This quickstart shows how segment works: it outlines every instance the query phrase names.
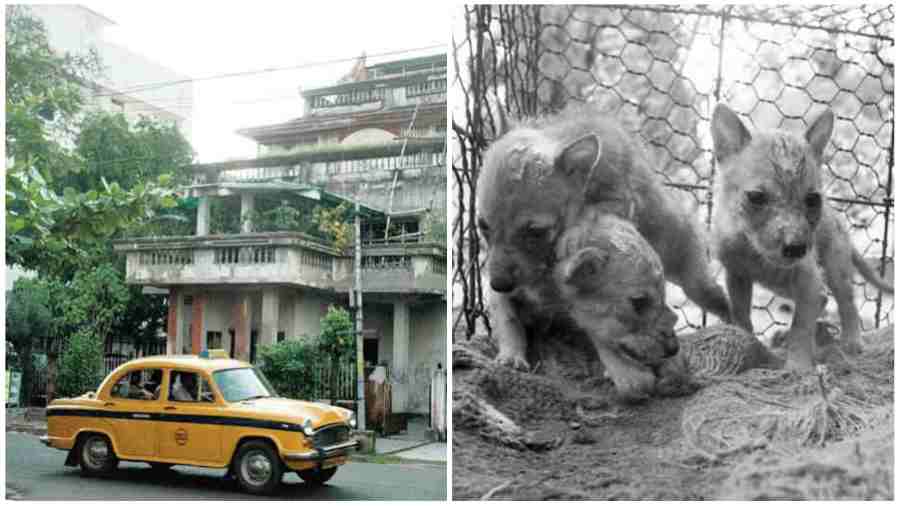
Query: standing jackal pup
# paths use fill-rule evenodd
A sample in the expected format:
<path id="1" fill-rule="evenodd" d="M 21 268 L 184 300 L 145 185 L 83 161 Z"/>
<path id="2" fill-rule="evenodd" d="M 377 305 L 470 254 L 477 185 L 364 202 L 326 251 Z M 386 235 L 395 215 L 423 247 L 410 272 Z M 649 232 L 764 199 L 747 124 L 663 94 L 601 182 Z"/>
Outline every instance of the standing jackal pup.
<path id="1" fill-rule="evenodd" d="M 662 261 L 667 279 L 680 285 L 691 300 L 725 320 L 729 319 L 728 299 L 711 275 L 705 252 L 706 245 L 695 218 L 684 209 L 674 192 L 666 191 L 653 171 L 644 149 L 611 120 L 591 105 L 571 106 L 560 114 L 526 122 L 495 141 L 485 154 L 477 189 L 478 228 L 488 248 L 487 267 L 490 289 L 491 315 L 499 346 L 498 361 L 527 370 L 527 333 L 534 335 L 539 321 L 556 310 L 549 275 L 556 263 L 555 240 L 590 206 L 632 221 L 638 231 L 656 251 Z"/>
<path id="2" fill-rule="evenodd" d="M 676 354 L 679 348 L 674 332 L 677 316 L 665 305 L 665 281 L 660 257 L 629 222 L 595 208 L 587 210 L 577 224 L 567 230 L 560 239 L 556 248 L 559 261 L 554 275 L 561 301 L 565 304 L 572 319 L 587 335 L 621 397 L 628 400 L 637 400 L 652 393 L 657 379 L 655 371 L 665 359 Z"/>
<path id="3" fill-rule="evenodd" d="M 876 276 L 855 249 L 833 210 L 823 205 L 821 166 L 823 151 L 832 134 L 833 116 L 830 111 L 824 112 L 810 125 L 802 138 L 781 130 L 752 136 L 734 112 L 720 103 L 713 113 L 712 128 L 715 155 L 720 165 L 715 193 L 713 233 L 718 255 L 727 272 L 727 287 L 730 296 L 733 322 L 753 332 L 750 317 L 753 283 L 758 282 L 777 294 L 795 300 L 795 310 L 788 338 L 787 368 L 804 369 L 813 367 L 815 322 L 823 307 L 824 280 L 837 300 L 841 321 L 843 345 L 850 351 L 859 351 L 860 321 L 854 302 L 852 278 L 855 266 L 866 279 L 883 290 L 893 293 L 892 287 Z"/>

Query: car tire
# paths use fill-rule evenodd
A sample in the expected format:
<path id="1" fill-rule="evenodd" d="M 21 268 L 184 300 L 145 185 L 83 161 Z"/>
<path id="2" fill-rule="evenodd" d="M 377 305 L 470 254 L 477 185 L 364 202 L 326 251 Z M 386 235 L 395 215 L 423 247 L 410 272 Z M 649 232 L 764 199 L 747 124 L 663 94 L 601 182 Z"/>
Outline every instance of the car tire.
<path id="1" fill-rule="evenodd" d="M 168 472 L 172 468 L 174 464 L 169 463 L 153 462 L 149 462 L 150 465 L 153 472 L 160 473 Z"/>
<path id="2" fill-rule="evenodd" d="M 338 467 L 333 467 L 328 469 L 324 469 L 316 468 L 297 471 L 298 476 L 305 482 L 311 485 L 319 486 L 322 485 L 328 481 L 334 476 L 338 469 Z"/>
<path id="3" fill-rule="evenodd" d="M 235 455 L 234 469 L 237 481 L 244 490 L 252 494 L 268 495 L 274 493 L 281 484 L 282 478 L 284 472 L 281 460 L 278 454 L 270 443 L 256 440 L 243 443 Z"/>
<path id="4" fill-rule="evenodd" d="M 110 441 L 107 437 L 101 434 L 88 434 L 82 438 L 78 448 L 79 463 L 81 468 L 82 474 L 88 476 L 107 476 L 115 470 L 118 464 L 118 460 Z"/>

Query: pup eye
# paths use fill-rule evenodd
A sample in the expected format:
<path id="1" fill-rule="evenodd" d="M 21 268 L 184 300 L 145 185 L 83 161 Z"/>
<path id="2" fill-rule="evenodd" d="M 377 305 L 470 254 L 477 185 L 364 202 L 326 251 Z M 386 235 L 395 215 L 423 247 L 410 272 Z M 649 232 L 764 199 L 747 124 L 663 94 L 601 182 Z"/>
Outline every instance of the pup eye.
<path id="1" fill-rule="evenodd" d="M 817 208 L 821 207 L 822 203 L 822 199 L 821 194 L 813 192 L 815 193 L 810 193 L 806 195 L 805 200 L 805 205 L 810 208 Z"/>
<path id="2" fill-rule="evenodd" d="M 767 196 L 764 192 L 758 191 L 749 191 L 745 193 L 749 203 L 755 206 L 760 206 L 765 205 L 768 199 Z"/>
<path id="3" fill-rule="evenodd" d="M 546 228 L 539 227 L 532 225 L 530 225 L 525 228 L 525 235 L 530 239 L 542 239 L 547 230 Z"/>
<path id="4" fill-rule="evenodd" d="M 635 312 L 640 315 L 647 311 L 652 305 L 652 299 L 648 296 L 644 295 L 642 296 L 631 297 L 630 301 Z"/>

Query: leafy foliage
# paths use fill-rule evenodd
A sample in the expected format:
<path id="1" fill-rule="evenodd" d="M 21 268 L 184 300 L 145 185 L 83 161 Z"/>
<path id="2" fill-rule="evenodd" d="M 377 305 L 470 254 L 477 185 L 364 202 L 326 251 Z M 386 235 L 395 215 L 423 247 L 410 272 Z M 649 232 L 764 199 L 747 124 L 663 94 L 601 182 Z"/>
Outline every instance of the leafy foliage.
<path id="1" fill-rule="evenodd" d="M 53 326 L 50 305 L 50 291 L 47 285 L 35 280 L 20 278 L 15 283 L 12 291 L 7 300 L 6 313 L 6 339 L 13 347 L 18 362 L 18 366 L 22 372 L 22 388 L 21 397 L 27 404 L 31 391 L 31 380 L 33 373 L 33 360 L 34 344 L 37 339 L 49 337 Z"/>
<path id="2" fill-rule="evenodd" d="M 334 208 L 317 207 L 314 212 L 314 219 L 320 232 L 333 242 L 333 246 L 339 251 L 345 251 L 350 247 L 353 236 L 352 211 L 347 203 L 342 203 Z"/>
<path id="3" fill-rule="evenodd" d="M 65 322 L 81 330 L 88 329 L 95 335 L 101 338 L 101 342 L 107 338 L 114 326 L 119 320 L 129 301 L 129 291 L 118 269 L 110 264 L 103 264 L 93 269 L 78 271 L 68 286 L 68 295 L 63 305 L 63 317 Z"/>
<path id="4" fill-rule="evenodd" d="M 290 339 L 274 344 L 262 347 L 259 356 L 258 366 L 280 394 L 287 397 L 301 399 L 312 399 L 315 394 L 314 387 L 316 383 L 315 366 L 326 360 L 330 362 L 330 375 L 329 380 L 333 400 L 336 395 L 336 374 L 339 364 L 355 358 L 355 341 L 353 337 L 353 325 L 349 313 L 344 309 L 330 305 L 325 316 L 320 321 L 322 331 L 316 339 Z"/>
<path id="5" fill-rule="evenodd" d="M 331 305 L 328 309 L 324 318 L 320 320 L 321 330 L 318 340 L 319 349 L 330 361 L 329 374 L 329 388 L 333 404 L 337 399 L 337 376 L 340 363 L 347 361 L 354 356 L 355 344 L 352 321 L 348 312 L 343 308 Z"/>
<path id="6" fill-rule="evenodd" d="M 162 174 L 155 179 L 138 181 L 107 181 L 100 170 L 86 163 L 85 153 L 73 148 L 83 126 L 91 127 L 93 116 L 82 122 L 85 84 L 100 74 L 100 62 L 95 54 L 58 56 L 50 49 L 44 25 L 28 13 L 27 7 L 7 7 L 6 30 L 7 87 L 6 104 L 6 138 L 7 160 L 6 183 L 6 230 L 7 264 L 14 264 L 43 273 L 61 274 L 73 261 L 86 256 L 84 245 L 90 241 L 107 240 L 122 229 L 153 216 L 155 209 L 174 206 L 171 175 Z M 70 185 L 59 186 L 85 172 L 89 180 L 77 188 Z M 150 130 L 150 140 L 159 131 Z M 98 160 L 112 160 L 111 155 Z M 133 146 L 149 141 L 145 138 Z M 105 144 L 107 151 L 114 146 Z"/>
<path id="7" fill-rule="evenodd" d="M 89 328 L 82 328 L 69 338 L 68 344 L 60 359 L 59 372 L 56 381 L 56 390 L 60 397 L 74 397 L 96 389 L 103 378 L 103 340 Z"/>
<path id="8" fill-rule="evenodd" d="M 323 358 L 323 354 L 315 344 L 303 339 L 288 339 L 276 344 L 261 347 L 258 364 L 261 370 L 270 381 L 280 395 L 291 398 L 300 399 L 310 399 L 314 398 L 315 372 L 314 365 L 320 363 Z"/>
<path id="9" fill-rule="evenodd" d="M 355 340 L 353 336 L 353 324 L 349 313 L 346 309 L 331 305 L 328 309 L 326 315 L 320 320 L 321 330 L 318 340 L 319 349 L 328 356 L 341 360 L 346 360 L 354 357 L 355 347 Z"/>

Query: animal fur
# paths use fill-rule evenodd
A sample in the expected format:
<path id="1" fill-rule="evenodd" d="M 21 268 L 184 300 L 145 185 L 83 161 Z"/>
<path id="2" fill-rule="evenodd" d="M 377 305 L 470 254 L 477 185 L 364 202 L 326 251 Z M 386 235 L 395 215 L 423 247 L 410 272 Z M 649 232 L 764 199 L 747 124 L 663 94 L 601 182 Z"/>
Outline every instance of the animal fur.
<path id="1" fill-rule="evenodd" d="M 665 281 L 660 257 L 629 222 L 594 207 L 587 209 L 579 221 L 567 230 L 558 241 L 557 254 L 559 261 L 554 274 L 559 295 L 572 319 L 588 336 L 607 372 L 622 397 L 631 400 L 643 398 L 652 393 L 657 379 L 653 369 L 678 352 L 678 342 L 673 331 L 678 318 L 665 303 Z"/>
<path id="2" fill-rule="evenodd" d="M 860 318 L 854 302 L 853 279 L 854 267 L 869 281 L 883 290 L 893 293 L 891 285 L 877 277 L 855 249 L 837 214 L 823 202 L 821 168 L 823 151 L 833 131 L 833 114 L 827 110 L 812 123 L 802 137 L 782 130 L 752 135 L 733 111 L 721 104 L 716 107 L 711 121 L 715 155 L 720 167 L 715 191 L 713 233 L 718 256 L 727 271 L 727 286 L 731 301 L 733 322 L 752 332 L 750 314 L 753 285 L 759 283 L 780 295 L 795 300 L 795 311 L 788 337 L 788 368 L 810 369 L 813 365 L 816 320 L 822 310 L 826 283 L 837 300 L 841 321 L 843 345 L 850 351 L 860 350 Z"/>
<path id="3" fill-rule="evenodd" d="M 557 115 L 526 122 L 501 136 L 485 153 L 477 190 L 478 228 L 487 245 L 488 257 L 489 298 L 500 351 L 497 359 L 519 368 L 528 368 L 526 334 L 542 327 L 556 310 L 550 275 L 556 261 L 555 240 L 576 221 L 587 206 L 630 220 L 661 258 L 666 278 L 680 285 L 691 300 L 726 321 L 730 318 L 728 299 L 711 275 L 706 255 L 706 244 L 695 218 L 684 209 L 674 193 L 664 189 L 648 160 L 643 148 L 611 120 L 588 104 L 569 108 Z"/>

